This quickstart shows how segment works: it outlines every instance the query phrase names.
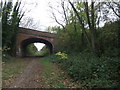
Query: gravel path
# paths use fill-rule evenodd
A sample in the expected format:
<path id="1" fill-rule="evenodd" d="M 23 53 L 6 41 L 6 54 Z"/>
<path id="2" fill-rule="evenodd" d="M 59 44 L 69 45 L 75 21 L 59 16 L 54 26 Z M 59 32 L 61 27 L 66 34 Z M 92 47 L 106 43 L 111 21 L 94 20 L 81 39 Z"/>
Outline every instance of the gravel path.
<path id="1" fill-rule="evenodd" d="M 34 59 L 30 61 L 30 62 L 21 75 L 17 78 L 16 79 L 14 83 L 13 81 L 13 84 L 9 87 L 12 88 L 44 88 L 44 81 L 41 77 L 42 69 L 43 69 L 38 60 L 40 59 Z"/>

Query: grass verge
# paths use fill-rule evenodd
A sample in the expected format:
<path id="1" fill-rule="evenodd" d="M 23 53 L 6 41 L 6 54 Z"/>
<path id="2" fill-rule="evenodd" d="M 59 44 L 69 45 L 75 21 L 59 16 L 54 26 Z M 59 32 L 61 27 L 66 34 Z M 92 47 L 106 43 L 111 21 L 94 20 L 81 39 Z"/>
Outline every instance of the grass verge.
<path id="1" fill-rule="evenodd" d="M 13 80 L 14 82 L 14 80 L 17 76 L 18 75 L 21 73 L 22 73 L 23 69 L 25 68 L 28 63 L 29 60 L 23 60 L 18 58 L 8 57 L 10 58 L 6 61 L 5 59 L 5 62 L 2 62 L 2 67 L 3 65 L 2 70 L 2 87 L 9 87 L 10 84 Z"/>
<path id="2" fill-rule="evenodd" d="M 80 88 L 81 87 L 80 83 L 74 82 L 74 80 L 69 77 L 66 73 L 67 72 L 65 72 L 58 67 L 60 66 L 56 66 L 58 65 L 52 62 L 51 61 L 52 57 L 51 59 L 52 56 L 49 56 L 41 59 L 40 58 L 40 62 L 43 67 L 44 67 L 43 70 L 42 76 L 43 76 L 45 83 L 45 87 L 48 88 Z"/>
<path id="3" fill-rule="evenodd" d="M 41 65 L 45 68 L 44 69 L 42 74 L 44 75 L 42 75 L 45 80 L 45 85 L 46 83 L 45 87 L 48 88 L 65 88 L 66 87 L 62 82 L 63 77 L 60 76 L 60 73 L 58 69 L 53 63 L 49 62 L 49 58 L 48 57 L 40 59 L 40 61 Z"/>

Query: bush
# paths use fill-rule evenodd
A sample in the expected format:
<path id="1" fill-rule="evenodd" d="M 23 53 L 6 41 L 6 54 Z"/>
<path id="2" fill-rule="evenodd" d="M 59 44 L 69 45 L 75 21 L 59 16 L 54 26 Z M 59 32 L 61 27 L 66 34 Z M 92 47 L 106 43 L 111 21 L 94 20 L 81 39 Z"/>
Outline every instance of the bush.
<path id="1" fill-rule="evenodd" d="M 59 52 L 55 54 L 55 55 L 59 56 L 61 60 L 67 60 L 68 58 L 67 54 L 65 53 Z"/>
<path id="2" fill-rule="evenodd" d="M 89 53 L 77 53 L 75 54 L 71 54 L 69 55 L 69 59 L 67 60 L 62 60 L 58 57 L 56 56 L 52 56 L 51 59 L 52 62 L 55 62 L 59 64 L 63 70 L 65 70 L 71 77 L 72 78 L 76 81 L 82 82 L 83 83 L 84 81 L 85 85 L 85 86 L 82 87 L 89 87 L 106 88 L 115 87 L 119 87 L 119 80 L 118 80 L 120 77 L 119 73 L 120 75 L 119 67 L 120 63 L 119 60 L 120 58 L 111 58 L 103 56 L 104 57 L 99 58 L 94 56 L 93 54 Z"/>

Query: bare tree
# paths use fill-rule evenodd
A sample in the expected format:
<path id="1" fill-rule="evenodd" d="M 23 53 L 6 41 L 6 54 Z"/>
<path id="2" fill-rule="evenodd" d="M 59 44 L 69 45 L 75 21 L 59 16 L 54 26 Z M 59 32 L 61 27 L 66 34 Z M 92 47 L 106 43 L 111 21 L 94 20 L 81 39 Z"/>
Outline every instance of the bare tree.
<path id="1" fill-rule="evenodd" d="M 120 0 L 117 4 L 117 2 L 108 2 L 104 3 L 110 8 L 108 9 L 111 9 L 115 15 L 119 18 L 120 18 Z"/>
<path id="2" fill-rule="evenodd" d="M 20 12 L 24 12 L 24 16 L 21 21 L 20 23 L 20 27 L 23 27 L 33 29 L 38 29 L 38 27 L 40 23 L 38 22 L 35 21 L 37 20 L 33 20 L 35 19 L 29 16 L 26 16 L 33 10 L 35 10 L 33 9 L 37 6 L 37 2 L 29 2 L 29 3 L 25 1 L 23 1 L 21 7 L 20 8 Z M 27 7 L 30 5 L 32 5 L 32 7 L 28 9 Z"/>
<path id="3" fill-rule="evenodd" d="M 65 26 L 66 25 L 69 23 L 68 17 L 68 13 L 69 9 L 68 11 L 69 8 L 66 4 L 68 3 L 64 0 L 60 0 L 62 1 L 58 2 L 58 5 L 60 2 L 60 6 L 56 6 L 58 7 L 61 7 L 61 10 L 56 9 L 56 8 L 51 5 L 50 6 L 50 2 L 49 4 L 50 10 L 51 8 L 52 17 L 56 22 L 57 23 L 65 30 L 66 29 Z M 59 20 L 56 14 L 54 13 L 57 12 L 60 16 L 61 14 L 62 20 Z"/>
<path id="4" fill-rule="evenodd" d="M 29 17 L 24 17 L 20 23 L 20 26 L 23 27 L 33 29 L 38 29 L 38 28 L 40 24 L 40 23 L 35 21 L 33 18 Z"/>

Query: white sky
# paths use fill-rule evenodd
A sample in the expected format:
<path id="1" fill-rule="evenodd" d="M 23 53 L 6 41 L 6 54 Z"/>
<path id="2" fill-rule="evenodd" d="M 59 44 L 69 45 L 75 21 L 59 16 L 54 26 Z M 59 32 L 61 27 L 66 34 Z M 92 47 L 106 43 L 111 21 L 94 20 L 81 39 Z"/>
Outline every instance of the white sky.
<path id="1" fill-rule="evenodd" d="M 37 26 L 36 24 L 37 28 L 31 27 L 29 28 L 34 29 L 36 29 L 41 31 L 45 31 L 45 30 L 48 26 L 52 26 L 59 25 L 51 18 L 51 14 L 49 10 L 49 6 L 48 3 L 51 2 L 54 6 L 56 4 L 56 0 L 26 0 L 22 0 L 25 6 L 24 8 L 26 11 L 31 10 L 30 12 L 27 12 L 22 20 L 22 22 L 24 22 L 24 18 L 28 17 L 33 18 L 33 19 L 35 23 L 39 23 Z M 57 0 L 58 1 L 60 0 Z M 35 5 L 36 4 L 38 5 Z"/>
<path id="2" fill-rule="evenodd" d="M 34 44 L 37 48 L 38 52 L 39 51 L 45 46 L 45 44 L 41 43 L 34 43 Z"/>

